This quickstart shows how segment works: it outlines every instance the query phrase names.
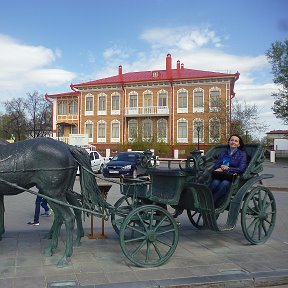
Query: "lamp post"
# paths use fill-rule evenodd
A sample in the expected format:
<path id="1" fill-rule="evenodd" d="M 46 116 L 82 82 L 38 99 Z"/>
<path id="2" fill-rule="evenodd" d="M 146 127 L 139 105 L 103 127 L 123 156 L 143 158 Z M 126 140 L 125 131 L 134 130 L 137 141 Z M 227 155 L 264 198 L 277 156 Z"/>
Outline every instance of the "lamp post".
<path id="1" fill-rule="evenodd" d="M 201 128 L 200 126 L 197 126 L 196 131 L 197 129 L 197 142 L 198 140 L 197 145 L 197 149 L 200 150 L 199 147 L 199 135 Z"/>

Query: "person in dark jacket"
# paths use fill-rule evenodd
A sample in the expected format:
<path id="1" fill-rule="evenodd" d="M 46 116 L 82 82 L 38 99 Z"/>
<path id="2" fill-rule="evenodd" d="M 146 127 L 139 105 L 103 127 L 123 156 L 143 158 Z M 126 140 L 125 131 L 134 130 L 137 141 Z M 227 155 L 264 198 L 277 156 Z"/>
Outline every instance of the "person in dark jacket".
<path id="1" fill-rule="evenodd" d="M 223 173 L 242 174 L 245 170 L 247 166 L 247 155 L 245 151 L 243 151 L 244 145 L 242 138 L 238 135 L 231 135 L 228 141 L 228 145 L 226 150 L 221 153 L 220 154 L 217 161 L 214 166 L 214 170 Z M 215 204 L 221 198 L 228 192 L 231 185 L 231 180 L 222 179 L 214 178 L 212 174 L 212 180 L 209 185 L 211 192 L 212 190 L 213 197 Z"/>

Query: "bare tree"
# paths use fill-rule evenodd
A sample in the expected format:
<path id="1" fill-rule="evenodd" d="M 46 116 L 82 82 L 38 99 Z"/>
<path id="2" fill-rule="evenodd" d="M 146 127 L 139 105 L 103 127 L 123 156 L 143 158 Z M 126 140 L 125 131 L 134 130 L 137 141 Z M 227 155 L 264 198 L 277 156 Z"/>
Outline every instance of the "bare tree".
<path id="1" fill-rule="evenodd" d="M 27 126 L 26 130 L 31 138 L 41 137 L 49 135 L 51 130 L 51 117 L 52 119 L 51 107 L 48 102 L 44 99 L 43 95 L 39 95 L 39 93 L 35 90 L 33 94 L 29 93 L 27 94 L 27 98 L 25 101 L 25 108 L 27 112 Z"/>
<path id="2" fill-rule="evenodd" d="M 245 102 L 242 106 L 236 99 L 232 107 L 232 114 L 231 133 L 233 134 L 235 133 L 241 136 L 245 136 L 246 140 L 249 141 L 258 140 L 255 132 L 263 132 L 267 131 L 268 127 L 266 123 L 259 119 L 259 114 L 258 107 L 254 104 L 255 105 L 250 105 Z"/>
<path id="3" fill-rule="evenodd" d="M 4 126 L 6 131 L 10 133 L 12 137 L 14 136 L 16 141 L 24 140 L 26 137 L 26 131 L 27 123 L 25 111 L 25 106 L 24 102 L 22 98 L 15 98 L 10 101 L 6 101 L 4 104 L 6 112 L 6 118 L 3 118 L 7 121 Z"/>

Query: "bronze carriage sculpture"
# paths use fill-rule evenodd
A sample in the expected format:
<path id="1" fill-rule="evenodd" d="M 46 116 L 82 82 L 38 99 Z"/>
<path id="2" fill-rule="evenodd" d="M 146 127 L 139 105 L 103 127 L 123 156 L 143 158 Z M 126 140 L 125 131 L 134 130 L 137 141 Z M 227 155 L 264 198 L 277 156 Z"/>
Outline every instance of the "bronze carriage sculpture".
<path id="1" fill-rule="evenodd" d="M 39 189 L 39 193 L 47 199 L 55 213 L 53 225 L 50 231 L 51 244 L 46 250 L 46 255 L 52 255 L 57 246 L 60 227 L 64 221 L 66 229 L 66 248 L 63 256 L 57 266 L 66 266 L 73 252 L 72 243 L 72 231 L 75 216 L 77 223 L 77 244 L 83 235 L 83 229 L 81 219 L 81 212 L 87 213 L 101 217 L 107 220 L 111 217 L 112 226 L 119 235 L 121 249 L 128 259 L 136 265 L 143 267 L 155 267 L 163 264 L 171 257 L 176 249 L 179 238 L 179 226 L 167 207 L 185 209 L 192 224 L 200 229 L 205 227 L 216 231 L 231 230 L 235 227 L 239 214 L 241 214 L 241 225 L 245 238 L 252 244 L 264 243 L 271 236 L 276 220 L 276 204 L 272 192 L 266 187 L 261 184 L 263 179 L 273 177 L 269 174 L 258 174 L 262 171 L 263 153 L 261 145 L 255 144 L 246 145 L 246 151 L 250 159 L 249 164 L 244 174 L 235 179 L 228 194 L 220 206 L 215 208 L 211 193 L 208 187 L 213 164 L 217 156 L 226 146 L 220 145 L 213 148 L 202 158 L 200 151 L 193 151 L 185 160 L 185 168 L 180 165 L 179 169 L 163 168 L 155 168 L 151 162 L 151 155 L 147 154 L 142 161 L 147 168 L 148 179 L 123 179 L 119 184 L 123 195 L 114 205 L 110 205 L 102 197 L 95 176 L 92 171 L 88 154 L 82 149 L 75 147 L 47 138 L 38 138 L 13 144 L 1 145 L 0 160 L 0 233 L 4 234 L 4 208 L 3 195 L 15 195 L 25 191 L 33 193 L 30 189 L 34 185 Z M 78 165 L 80 170 L 81 195 L 72 191 Z M 217 218 L 223 211 L 228 211 L 228 217 L 225 225 L 217 225 Z M 70 208 L 74 210 L 73 214 Z"/>
<path id="2" fill-rule="evenodd" d="M 236 224 L 239 214 L 241 214 L 241 225 L 244 236 L 251 244 L 261 244 L 268 240 L 273 230 L 276 220 L 276 203 L 272 192 L 266 187 L 262 185 L 262 180 L 273 177 L 270 173 L 259 175 L 263 168 L 262 163 L 264 159 L 262 146 L 258 144 L 247 144 L 246 149 L 249 160 L 249 164 L 244 174 L 236 177 L 228 193 L 220 206 L 215 208 L 211 191 L 208 187 L 214 163 L 222 150 L 226 149 L 227 145 L 219 145 L 208 151 L 205 157 L 201 157 L 201 151 L 194 151 L 187 157 L 184 169 L 180 164 L 179 169 L 163 168 L 152 168 L 147 171 L 150 176 L 149 183 L 145 180 L 125 179 L 121 191 L 124 196 L 115 203 L 115 213 L 111 215 L 112 225 L 120 237 L 120 244 L 123 252 L 135 265 L 147 267 L 160 265 L 167 261 L 173 254 L 176 248 L 179 236 L 176 222 L 166 208 L 168 204 L 176 209 L 185 209 L 192 224 L 199 229 L 206 228 L 216 231 L 232 230 Z M 225 211 L 228 211 L 226 224 L 221 226 L 217 224 L 218 216 Z"/>

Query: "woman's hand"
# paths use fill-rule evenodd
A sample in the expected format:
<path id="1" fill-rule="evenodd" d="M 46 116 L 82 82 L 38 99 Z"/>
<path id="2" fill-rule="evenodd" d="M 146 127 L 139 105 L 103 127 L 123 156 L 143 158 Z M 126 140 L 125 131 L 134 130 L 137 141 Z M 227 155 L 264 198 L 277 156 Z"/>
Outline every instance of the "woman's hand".
<path id="1" fill-rule="evenodd" d="M 220 168 L 222 171 L 226 171 L 229 170 L 229 166 L 223 165 L 221 165 Z"/>

